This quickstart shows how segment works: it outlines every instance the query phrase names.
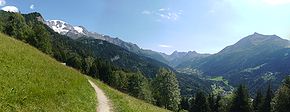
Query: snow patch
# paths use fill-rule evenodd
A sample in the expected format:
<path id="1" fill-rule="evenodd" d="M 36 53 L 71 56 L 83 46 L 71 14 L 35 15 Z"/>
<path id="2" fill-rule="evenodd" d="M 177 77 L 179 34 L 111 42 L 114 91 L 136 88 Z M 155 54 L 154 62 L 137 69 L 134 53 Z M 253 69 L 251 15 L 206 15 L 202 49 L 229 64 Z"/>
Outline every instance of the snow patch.
<path id="1" fill-rule="evenodd" d="M 66 28 L 66 24 L 65 26 L 66 22 L 59 20 L 51 20 L 47 22 L 49 22 L 50 25 L 51 23 L 51 28 L 56 32 L 62 34 L 66 34 L 69 30 L 64 28 Z"/>
<path id="2" fill-rule="evenodd" d="M 62 28 L 56 26 L 52 26 L 52 28 L 55 32 L 60 33 L 66 33 L 70 30 L 66 30 Z"/>
<path id="3" fill-rule="evenodd" d="M 1 9 L 7 12 L 11 12 L 18 13 L 19 11 L 17 7 L 13 6 L 6 6 L 2 8 Z"/>
<path id="4" fill-rule="evenodd" d="M 85 34 L 83 32 L 83 28 L 82 28 L 78 26 L 74 26 L 74 28 L 78 33 Z"/>

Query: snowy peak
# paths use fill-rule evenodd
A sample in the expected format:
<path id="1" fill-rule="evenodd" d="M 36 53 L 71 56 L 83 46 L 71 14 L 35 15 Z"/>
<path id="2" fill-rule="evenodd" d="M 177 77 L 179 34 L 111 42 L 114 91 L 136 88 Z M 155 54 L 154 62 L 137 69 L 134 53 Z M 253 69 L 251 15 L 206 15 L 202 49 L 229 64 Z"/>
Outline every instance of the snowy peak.
<path id="1" fill-rule="evenodd" d="M 45 23 L 50 27 L 56 32 L 64 35 L 65 34 L 71 29 L 70 27 L 72 26 L 68 25 L 67 24 L 67 23 L 63 21 L 59 20 L 50 20 Z"/>
<path id="2" fill-rule="evenodd" d="M 83 36 L 87 36 L 88 31 L 83 27 L 81 26 L 74 26 L 67 23 L 61 20 L 48 20 L 50 21 L 46 21 L 46 24 L 52 29 L 56 32 L 62 35 L 70 35 L 70 37 L 75 37 L 75 39 Z"/>
<path id="3" fill-rule="evenodd" d="M 73 39 L 77 39 L 82 37 L 91 38 L 102 40 L 109 42 L 124 48 L 135 53 L 139 52 L 140 48 L 136 45 L 128 42 L 126 42 L 118 38 L 113 38 L 109 36 L 105 35 L 102 35 L 94 32 L 90 32 L 86 30 L 87 29 L 81 26 L 74 26 L 67 23 L 61 20 L 48 20 L 50 21 L 46 21 L 46 24 L 52 29 L 56 32 L 62 35 L 65 35 Z"/>

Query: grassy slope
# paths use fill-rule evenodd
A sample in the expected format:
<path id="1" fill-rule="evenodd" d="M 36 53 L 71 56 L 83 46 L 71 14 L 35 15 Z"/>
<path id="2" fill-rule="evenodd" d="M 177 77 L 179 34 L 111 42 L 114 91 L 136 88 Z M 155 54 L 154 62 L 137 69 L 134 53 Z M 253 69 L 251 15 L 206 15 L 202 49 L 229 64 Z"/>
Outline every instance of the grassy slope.
<path id="1" fill-rule="evenodd" d="M 152 104 L 147 103 L 143 102 L 145 101 L 139 100 L 128 95 L 120 92 L 116 90 L 111 88 L 105 84 L 101 82 L 90 77 L 87 77 L 96 83 L 106 94 L 113 103 L 113 107 L 115 111 L 116 112 L 169 112 L 169 111 L 152 105 Z"/>
<path id="2" fill-rule="evenodd" d="M 78 112 L 82 111 L 91 112 L 95 111 L 96 105 L 95 95 L 93 90 L 90 85 L 84 76 L 75 70 L 71 69 L 60 64 L 58 62 L 34 48 L 28 45 L 11 38 L 0 33 L 0 111 L 27 111 L 25 112 L 38 111 L 58 112 L 67 111 L 74 111 Z"/>

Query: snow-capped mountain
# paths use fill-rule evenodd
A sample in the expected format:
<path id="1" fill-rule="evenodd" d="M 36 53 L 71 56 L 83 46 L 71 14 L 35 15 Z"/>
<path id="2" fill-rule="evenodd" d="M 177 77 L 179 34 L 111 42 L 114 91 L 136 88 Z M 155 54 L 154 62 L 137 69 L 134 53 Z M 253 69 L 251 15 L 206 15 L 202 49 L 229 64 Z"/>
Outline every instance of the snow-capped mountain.
<path id="1" fill-rule="evenodd" d="M 67 23 L 63 21 L 59 20 L 48 20 L 50 21 L 46 21 L 46 24 L 52 29 L 56 32 L 62 35 L 66 35 L 74 39 L 81 38 L 79 37 L 87 36 L 89 32 L 83 27 L 81 26 L 74 26 Z"/>
<path id="2" fill-rule="evenodd" d="M 171 55 L 166 55 L 162 53 L 157 52 L 150 50 L 141 49 L 138 45 L 128 42 L 126 42 L 118 38 L 114 38 L 109 36 L 87 31 L 85 27 L 79 26 L 74 26 L 60 20 L 51 20 L 46 22 L 47 25 L 56 32 L 57 32 L 62 35 L 65 35 L 73 39 L 77 39 L 81 37 L 103 40 L 121 47 L 136 54 L 148 57 L 159 61 L 165 63 L 174 67 L 181 63 L 182 62 L 195 59 L 205 57 L 209 55 L 207 54 L 199 54 L 195 52 L 183 52 L 185 53 L 180 52 L 176 52 Z M 181 59 L 186 59 L 181 61 L 180 62 Z"/>
<path id="3" fill-rule="evenodd" d="M 56 32 L 62 35 L 65 35 L 73 39 L 77 39 L 81 37 L 91 38 L 98 39 L 102 40 L 107 41 L 114 44 L 122 47 L 130 51 L 137 52 L 140 48 L 135 44 L 131 44 L 133 43 L 126 42 L 118 38 L 113 38 L 109 36 L 105 35 L 97 34 L 99 33 L 91 32 L 87 31 L 87 29 L 81 26 L 74 26 L 63 21 L 59 20 L 48 20 L 50 21 L 46 21 L 46 24 L 52 29 Z"/>

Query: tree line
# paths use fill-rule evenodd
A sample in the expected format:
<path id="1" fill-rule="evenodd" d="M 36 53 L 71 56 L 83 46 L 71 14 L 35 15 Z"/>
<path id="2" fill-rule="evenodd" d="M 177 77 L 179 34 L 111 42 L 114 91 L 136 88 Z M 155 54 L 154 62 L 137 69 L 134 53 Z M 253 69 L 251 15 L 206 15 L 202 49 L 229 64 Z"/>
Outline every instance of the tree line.
<path id="1" fill-rule="evenodd" d="M 278 90 L 274 93 L 272 90 L 270 84 L 264 93 L 263 95 L 262 90 L 258 90 L 256 93 L 255 97 L 252 99 L 249 94 L 247 88 L 243 85 L 239 85 L 237 89 L 235 90 L 233 94 L 225 96 L 211 94 L 207 95 L 203 92 L 198 92 L 191 97 L 183 97 L 181 101 L 180 109 L 182 109 L 191 112 L 289 112 L 290 106 L 290 76 L 288 76 L 283 82 L 283 83 Z"/>

